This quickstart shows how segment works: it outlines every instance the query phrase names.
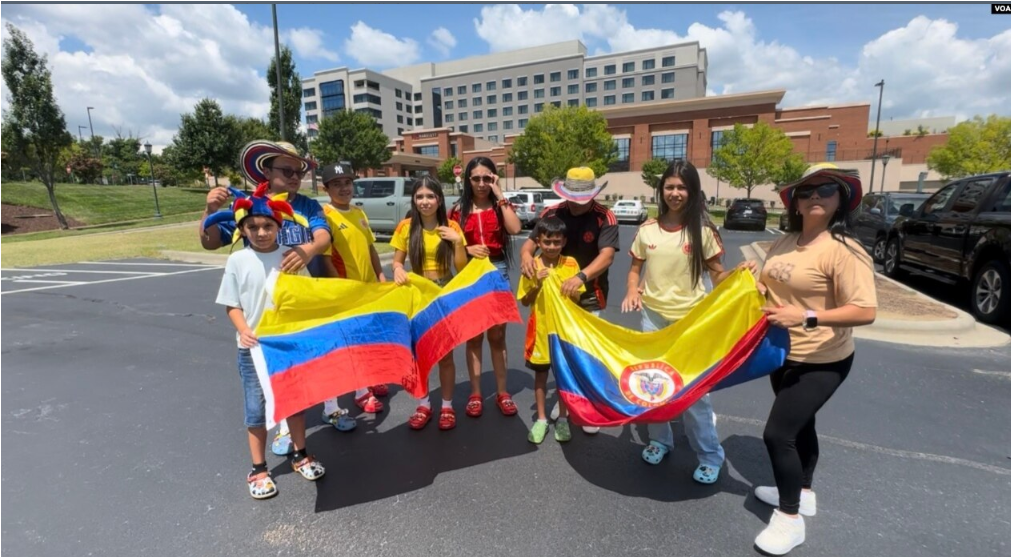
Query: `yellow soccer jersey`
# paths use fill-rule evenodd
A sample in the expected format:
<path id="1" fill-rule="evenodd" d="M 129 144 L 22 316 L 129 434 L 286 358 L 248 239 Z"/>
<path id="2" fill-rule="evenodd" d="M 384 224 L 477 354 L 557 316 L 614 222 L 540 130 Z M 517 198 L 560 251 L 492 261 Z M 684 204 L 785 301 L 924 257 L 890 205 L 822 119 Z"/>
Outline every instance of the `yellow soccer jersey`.
<path id="1" fill-rule="evenodd" d="M 353 206 L 347 211 L 336 208 L 327 203 L 324 207 L 325 216 L 332 233 L 332 241 L 329 253 L 331 260 L 338 272 L 339 277 L 366 282 L 376 282 L 377 278 L 372 265 L 370 248 L 375 242 L 375 237 L 369 226 L 368 218 L 362 209 Z"/>

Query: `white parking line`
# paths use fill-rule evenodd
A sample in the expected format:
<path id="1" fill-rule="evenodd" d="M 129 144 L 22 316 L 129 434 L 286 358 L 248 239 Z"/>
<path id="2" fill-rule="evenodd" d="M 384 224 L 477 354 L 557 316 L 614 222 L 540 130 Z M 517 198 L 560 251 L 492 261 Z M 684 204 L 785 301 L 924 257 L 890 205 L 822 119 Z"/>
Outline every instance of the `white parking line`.
<path id="1" fill-rule="evenodd" d="M 218 267 L 205 264 L 173 263 L 153 263 L 109 262 L 81 261 L 76 264 L 95 265 L 105 266 L 108 265 L 112 266 L 116 265 L 121 266 L 137 266 L 160 267 Z"/>
<path id="2" fill-rule="evenodd" d="M 771 234 L 777 235 L 781 235 L 786 234 L 778 229 L 767 228 L 766 231 L 770 233 Z"/>
<path id="3" fill-rule="evenodd" d="M 84 286 L 96 284 L 143 279 L 155 277 L 165 277 L 217 269 L 223 269 L 220 267 L 205 267 L 198 269 L 193 269 L 176 272 L 152 274 L 143 274 L 126 277 L 71 284 L 51 285 L 32 288 L 4 291 L 0 292 L 0 295 L 5 295 L 54 289 L 75 286 Z"/>
<path id="4" fill-rule="evenodd" d="M 58 284 L 63 285 L 70 285 L 87 284 L 87 282 L 69 281 L 44 280 L 30 279 L 14 279 L 10 281 L 15 284 L 28 283 Z"/>
<path id="5" fill-rule="evenodd" d="M 167 273 L 142 271 L 113 271 L 91 270 L 57 269 L 25 268 L 2 268 L 0 271 L 38 272 L 80 273 L 85 274 L 114 274 L 137 275 L 145 275 L 149 276 L 164 275 Z"/>

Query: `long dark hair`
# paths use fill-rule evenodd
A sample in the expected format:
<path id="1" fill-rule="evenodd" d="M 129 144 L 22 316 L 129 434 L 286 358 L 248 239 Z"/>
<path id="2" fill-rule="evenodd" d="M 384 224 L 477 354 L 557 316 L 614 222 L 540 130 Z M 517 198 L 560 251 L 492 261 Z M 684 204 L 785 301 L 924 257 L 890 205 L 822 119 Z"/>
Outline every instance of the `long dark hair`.
<path id="1" fill-rule="evenodd" d="M 435 193 L 439 202 L 436 213 L 437 226 L 448 226 L 449 222 L 445 205 L 445 197 L 440 183 L 429 175 L 417 178 L 412 184 L 411 193 L 411 206 L 408 254 L 410 263 L 413 271 L 419 274 L 423 273 L 425 256 L 423 234 L 423 227 L 421 215 L 416 206 L 415 197 L 416 193 L 423 188 L 428 189 Z M 449 273 L 454 249 L 452 241 L 442 240 L 439 245 L 435 259 L 444 275 Z"/>
<path id="2" fill-rule="evenodd" d="M 721 242 L 719 233 L 713 224 L 706 209 L 704 197 L 702 193 L 699 175 L 697 170 L 690 162 L 682 160 L 675 160 L 665 171 L 661 176 L 657 186 L 658 214 L 659 218 L 670 211 L 669 207 L 664 199 L 664 184 L 670 178 L 677 176 L 688 189 L 689 196 L 682 212 L 681 218 L 683 229 L 687 231 L 691 247 L 690 262 L 690 268 L 693 279 L 693 287 L 698 286 L 704 271 L 709 269 L 705 261 L 702 233 L 702 227 L 706 226 L 710 228 L 717 242 Z"/>
<path id="3" fill-rule="evenodd" d="M 849 208 L 850 198 L 845 189 L 838 185 L 837 189 L 840 201 L 839 206 L 831 218 L 827 228 L 834 239 L 846 245 L 846 237 L 855 238 L 852 230 L 853 226 Z M 789 231 L 800 233 L 803 229 L 803 217 L 797 208 L 798 200 L 797 195 L 792 195 L 790 205 L 788 209 Z"/>
<path id="4" fill-rule="evenodd" d="M 464 185 L 460 199 L 456 205 L 459 223 L 461 230 L 465 229 L 466 223 L 473 209 L 473 185 L 470 180 L 472 171 L 480 165 L 491 171 L 495 175 L 497 175 L 496 164 L 487 157 L 479 156 L 471 159 L 464 170 L 463 177 Z M 498 204 L 499 200 L 494 193 L 490 192 L 492 202 L 498 225 L 497 236 L 503 248 L 503 254 L 507 267 L 511 269 L 513 261 L 512 238 L 506 230 L 502 209 Z"/>

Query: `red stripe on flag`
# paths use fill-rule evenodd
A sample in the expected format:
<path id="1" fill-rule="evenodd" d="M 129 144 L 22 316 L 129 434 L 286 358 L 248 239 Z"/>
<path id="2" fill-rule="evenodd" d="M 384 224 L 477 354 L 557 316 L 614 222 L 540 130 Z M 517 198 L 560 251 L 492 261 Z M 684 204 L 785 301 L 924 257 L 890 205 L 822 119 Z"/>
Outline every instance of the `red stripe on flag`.
<path id="1" fill-rule="evenodd" d="M 427 376 L 430 369 L 457 346 L 499 324 L 510 322 L 520 323 L 520 318 L 516 303 L 511 292 L 494 291 L 476 298 L 463 305 L 428 329 L 416 342 L 415 351 L 419 369 Z"/>

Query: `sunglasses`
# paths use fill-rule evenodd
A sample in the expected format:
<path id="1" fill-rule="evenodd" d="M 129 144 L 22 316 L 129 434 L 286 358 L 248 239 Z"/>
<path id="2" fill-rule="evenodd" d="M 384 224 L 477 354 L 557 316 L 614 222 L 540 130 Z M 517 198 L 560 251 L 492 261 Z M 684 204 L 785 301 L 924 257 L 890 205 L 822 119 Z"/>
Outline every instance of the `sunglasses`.
<path id="1" fill-rule="evenodd" d="M 830 197 L 838 191 L 839 186 L 835 182 L 818 185 L 808 185 L 796 188 L 795 196 L 799 199 L 810 199 L 814 193 L 818 195 L 820 199 L 825 199 Z"/>
<path id="2" fill-rule="evenodd" d="M 472 175 L 469 180 L 473 183 L 483 183 L 487 185 L 490 185 L 496 182 L 498 177 L 495 175 Z"/>
<path id="3" fill-rule="evenodd" d="M 307 171 L 299 170 L 294 169 L 285 167 L 267 167 L 273 170 L 281 172 L 285 178 L 292 178 L 294 175 L 301 179 L 305 176 Z"/>

